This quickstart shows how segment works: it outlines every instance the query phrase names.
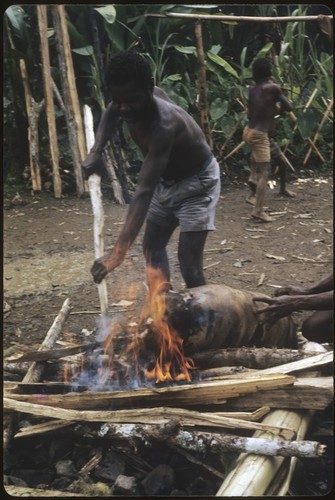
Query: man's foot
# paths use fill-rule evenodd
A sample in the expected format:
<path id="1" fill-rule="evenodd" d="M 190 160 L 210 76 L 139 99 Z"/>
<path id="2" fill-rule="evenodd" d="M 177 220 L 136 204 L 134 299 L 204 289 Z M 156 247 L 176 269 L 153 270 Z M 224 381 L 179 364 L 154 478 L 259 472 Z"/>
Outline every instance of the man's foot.
<path id="1" fill-rule="evenodd" d="M 296 197 L 296 193 L 293 192 L 287 189 L 279 191 L 279 194 L 283 196 L 292 198 Z"/>
<path id="2" fill-rule="evenodd" d="M 250 195 L 250 196 L 246 198 L 246 202 L 254 206 L 256 202 L 256 197 L 254 195 Z"/>
<path id="3" fill-rule="evenodd" d="M 253 211 L 251 214 L 252 217 L 258 221 L 263 222 L 271 222 L 275 220 L 275 219 L 266 214 L 264 211 L 262 212 L 257 213 Z"/>

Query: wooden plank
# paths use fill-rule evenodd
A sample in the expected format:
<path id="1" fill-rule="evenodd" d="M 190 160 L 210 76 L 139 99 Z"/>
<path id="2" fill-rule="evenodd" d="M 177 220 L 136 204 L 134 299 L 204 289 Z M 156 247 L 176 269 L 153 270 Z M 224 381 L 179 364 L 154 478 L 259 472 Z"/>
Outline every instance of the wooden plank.
<path id="1" fill-rule="evenodd" d="M 245 379 L 233 378 L 229 380 L 219 380 L 196 383 L 161 387 L 141 388 L 130 391 L 120 391 L 96 392 L 88 391 L 80 393 L 54 394 L 45 394 L 45 390 L 42 398 L 39 394 L 11 394 L 12 399 L 33 403 L 72 409 L 95 409 L 109 408 L 112 404 L 114 409 L 134 407 L 173 406 L 186 406 L 211 404 L 224 404 L 228 398 L 235 398 L 245 394 L 272 389 L 294 384 L 295 377 L 284 374 L 274 374 L 255 377 L 251 376 Z M 46 390 L 48 384 L 43 384 Z"/>

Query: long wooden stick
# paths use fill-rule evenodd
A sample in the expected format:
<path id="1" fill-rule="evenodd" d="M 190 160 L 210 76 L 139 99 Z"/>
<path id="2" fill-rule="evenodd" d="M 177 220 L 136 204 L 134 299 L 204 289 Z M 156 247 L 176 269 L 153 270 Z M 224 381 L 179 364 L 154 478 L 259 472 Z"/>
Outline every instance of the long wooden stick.
<path id="1" fill-rule="evenodd" d="M 88 180 L 91 201 L 94 217 L 94 225 L 93 229 L 94 237 L 94 245 L 95 257 L 96 259 L 102 256 L 104 252 L 103 229 L 104 231 L 104 216 L 101 198 L 101 177 L 97 174 L 92 174 Z M 87 152 L 90 151 L 94 143 L 94 135 L 93 118 L 91 110 L 88 105 L 84 105 L 84 118 L 86 141 Z M 105 278 L 98 286 L 98 291 L 102 316 L 106 317 L 108 314 L 108 303 L 107 284 Z"/>

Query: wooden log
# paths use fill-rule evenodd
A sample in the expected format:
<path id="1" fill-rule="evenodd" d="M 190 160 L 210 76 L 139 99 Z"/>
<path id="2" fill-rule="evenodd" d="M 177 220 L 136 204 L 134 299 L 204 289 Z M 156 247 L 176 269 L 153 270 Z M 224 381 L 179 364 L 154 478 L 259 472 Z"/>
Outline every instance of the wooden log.
<path id="1" fill-rule="evenodd" d="M 296 372 L 302 370 L 308 370 L 318 368 L 325 365 L 333 363 L 333 351 L 330 351 L 319 354 L 303 359 L 293 362 L 287 363 L 283 365 L 278 366 L 265 369 L 258 372 L 263 374 L 280 373 L 289 373 Z"/>
<path id="2" fill-rule="evenodd" d="M 225 479 L 215 496 L 226 496 L 230 497 L 239 496 L 260 496 L 264 495 L 267 489 L 283 463 L 284 456 L 277 456 L 270 458 L 254 454 L 248 454 L 242 453 L 236 461 L 235 466 Z M 311 419 L 311 412 L 296 412 L 281 410 L 275 410 L 265 417 L 264 421 L 268 423 L 275 423 L 287 426 L 296 431 L 300 440 L 304 437 Z M 272 437 L 265 433 L 256 432 L 254 437 L 259 438 L 266 438 L 276 440 L 276 437 Z"/>
<path id="3" fill-rule="evenodd" d="M 243 437 L 236 435 L 213 432 L 208 432 L 193 430 L 185 430 L 180 428 L 180 424 L 175 419 L 165 424 L 157 425 L 152 425 L 144 424 L 140 425 L 134 424 L 106 424 L 103 428 L 92 432 L 113 440 L 113 442 L 120 440 L 134 442 L 139 441 L 149 446 L 154 440 L 168 443 L 181 448 L 201 454 L 210 453 L 221 455 L 225 453 L 233 453 L 240 452 L 257 455 L 290 457 L 295 456 L 301 458 L 314 458 L 322 456 L 325 452 L 326 446 L 316 441 L 294 441 L 279 439 L 273 439 L 270 434 L 267 438 L 257 437 Z"/>
<path id="4" fill-rule="evenodd" d="M 258 391 L 271 390 L 293 384 L 296 379 L 290 375 L 280 374 L 274 374 L 243 379 L 235 378 L 224 380 L 170 386 L 147 388 L 139 388 L 134 390 L 122 391 L 95 392 L 89 391 L 79 393 L 57 394 L 43 394 L 43 404 L 51 406 L 73 409 L 102 409 L 108 407 L 112 404 L 114 409 L 131 407 L 146 406 L 191 406 L 211 404 L 224 404 L 228 398 L 235 398 L 248 393 L 256 394 Z M 41 403 L 41 397 L 37 394 L 10 394 L 13 399 L 35 403 Z"/>
<path id="5" fill-rule="evenodd" d="M 242 347 L 240 348 L 214 349 L 199 352 L 192 355 L 192 358 L 197 368 L 204 369 L 231 366 L 238 366 L 260 370 L 296 361 L 310 357 L 316 354 L 312 352 L 290 349 L 257 348 L 249 347 L 251 348 Z"/>

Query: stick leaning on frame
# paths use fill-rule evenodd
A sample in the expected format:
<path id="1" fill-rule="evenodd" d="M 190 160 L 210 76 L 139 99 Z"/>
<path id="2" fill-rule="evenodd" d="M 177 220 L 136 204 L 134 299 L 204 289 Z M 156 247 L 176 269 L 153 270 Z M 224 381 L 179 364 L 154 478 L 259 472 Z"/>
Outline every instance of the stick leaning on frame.
<path id="1" fill-rule="evenodd" d="M 97 174 L 91 174 L 88 180 L 89 189 L 94 218 L 93 235 L 94 233 L 94 242 L 95 258 L 98 258 L 102 256 L 104 252 L 103 232 L 104 222 L 104 216 L 101 198 L 101 177 Z M 84 115 L 85 131 L 87 152 L 90 151 L 94 143 L 94 137 L 93 118 L 91 110 L 88 105 L 84 105 Z M 98 291 L 102 316 L 107 316 L 108 312 L 108 301 L 106 280 L 104 278 L 98 286 Z"/>

